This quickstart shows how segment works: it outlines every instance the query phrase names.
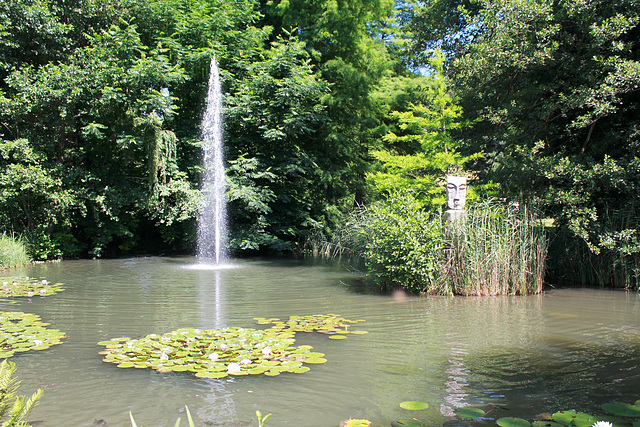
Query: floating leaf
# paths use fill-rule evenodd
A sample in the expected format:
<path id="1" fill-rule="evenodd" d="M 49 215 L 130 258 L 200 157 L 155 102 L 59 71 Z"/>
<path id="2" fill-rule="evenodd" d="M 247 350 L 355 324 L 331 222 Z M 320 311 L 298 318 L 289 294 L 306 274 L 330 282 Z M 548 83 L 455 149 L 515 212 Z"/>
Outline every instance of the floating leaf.
<path id="1" fill-rule="evenodd" d="M 346 339 L 347 337 L 343 335 L 333 335 L 328 338 L 332 339 L 337 340 L 343 339 Z"/>
<path id="2" fill-rule="evenodd" d="M 327 359 L 321 358 L 307 358 L 309 359 L 305 359 L 304 363 L 311 364 L 322 364 L 327 362 Z"/>
<path id="3" fill-rule="evenodd" d="M 19 277 L 0 277 L 0 297 L 24 297 L 49 296 L 63 291 L 63 285 L 59 283 L 49 283 L 47 279 L 41 278 Z"/>
<path id="4" fill-rule="evenodd" d="M 67 337 L 64 333 L 56 329 L 50 329 L 46 327 L 50 324 L 41 321 L 39 316 L 30 313 L 14 312 L 0 312 L 0 351 L 1 357 L 6 358 L 13 356 L 16 352 L 25 352 L 31 350 L 39 351 L 48 349 L 50 346 L 62 343 L 62 339 Z"/>
<path id="5" fill-rule="evenodd" d="M 481 417 L 485 415 L 485 411 L 481 409 L 477 408 L 469 407 L 465 407 L 461 408 L 454 409 L 454 413 L 464 418 L 476 418 Z"/>
<path id="6" fill-rule="evenodd" d="M 528 421 L 521 418 L 509 417 L 504 417 L 499 419 L 495 422 L 500 426 L 503 427 L 530 427 L 531 423 Z"/>
<path id="7" fill-rule="evenodd" d="M 553 421 L 535 421 L 532 423 L 532 427 L 560 427 L 563 425 Z"/>
<path id="8" fill-rule="evenodd" d="M 573 410 L 568 411 L 559 411 L 553 414 L 552 417 L 553 420 L 563 425 L 568 426 L 572 424 L 578 417 L 578 413 Z"/>
<path id="9" fill-rule="evenodd" d="M 423 410 L 428 408 L 428 404 L 424 402 L 416 401 L 404 401 L 399 404 L 400 407 L 407 410 Z"/>
<path id="10" fill-rule="evenodd" d="M 606 411 L 615 415 L 623 416 L 628 417 L 640 417 L 640 405 L 633 405 L 626 403 L 621 403 L 618 402 L 614 403 L 606 403 L 601 406 Z"/>
<path id="11" fill-rule="evenodd" d="M 391 422 L 391 427 L 422 427 L 423 425 L 417 421 L 413 420 L 399 420 Z"/>

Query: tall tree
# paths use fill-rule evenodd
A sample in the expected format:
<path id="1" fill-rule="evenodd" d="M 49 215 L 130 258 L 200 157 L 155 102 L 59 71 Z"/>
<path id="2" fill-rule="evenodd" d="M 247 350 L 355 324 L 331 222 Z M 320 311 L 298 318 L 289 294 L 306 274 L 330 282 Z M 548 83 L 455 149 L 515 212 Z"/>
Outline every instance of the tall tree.
<path id="1" fill-rule="evenodd" d="M 456 9 L 464 23 L 462 33 L 470 42 L 458 46 L 452 63 L 451 75 L 462 96 L 461 103 L 468 118 L 476 123 L 467 135 L 470 147 L 487 152 L 487 160 L 480 171 L 484 176 L 501 182 L 504 194 L 534 203 L 556 220 L 556 225 L 568 228 L 594 251 L 611 250 L 629 254 L 640 251 L 638 221 L 616 228 L 610 220 L 611 213 L 639 206 L 640 130 L 637 119 L 640 109 L 640 3 L 636 0 L 582 2 L 574 0 L 552 2 L 511 0 L 488 1 L 478 0 L 469 8 L 460 7 Z M 449 34 L 455 34 L 460 28 L 453 26 Z"/>

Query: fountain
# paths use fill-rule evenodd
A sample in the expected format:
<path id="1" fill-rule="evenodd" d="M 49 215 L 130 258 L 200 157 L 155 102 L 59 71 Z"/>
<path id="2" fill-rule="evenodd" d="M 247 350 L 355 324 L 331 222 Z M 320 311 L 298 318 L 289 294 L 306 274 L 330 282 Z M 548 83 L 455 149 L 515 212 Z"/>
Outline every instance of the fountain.
<path id="1" fill-rule="evenodd" d="M 225 189 L 225 175 L 223 157 L 222 95 L 218 67 L 214 57 L 211 61 L 208 89 L 207 106 L 203 118 L 202 126 L 204 178 L 202 184 L 204 203 L 200 216 L 198 226 L 198 232 L 197 255 L 200 263 L 220 265 L 226 261 L 226 216 Z"/>

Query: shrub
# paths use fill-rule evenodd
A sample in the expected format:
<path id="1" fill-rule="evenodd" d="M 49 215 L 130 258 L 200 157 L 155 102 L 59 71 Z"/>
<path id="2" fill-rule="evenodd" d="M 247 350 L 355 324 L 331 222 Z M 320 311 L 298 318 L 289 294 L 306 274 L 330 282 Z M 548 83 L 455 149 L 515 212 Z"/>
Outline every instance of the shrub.
<path id="1" fill-rule="evenodd" d="M 369 272 L 375 277 L 382 288 L 388 290 L 401 288 L 414 292 L 432 291 L 437 281 L 443 242 L 440 215 L 425 211 L 419 201 L 410 192 L 402 192 L 391 195 L 386 202 L 373 205 L 370 209 L 364 209 L 359 212 L 359 218 L 350 223 L 349 243 L 344 242 L 346 247 L 350 246 L 363 258 Z"/>

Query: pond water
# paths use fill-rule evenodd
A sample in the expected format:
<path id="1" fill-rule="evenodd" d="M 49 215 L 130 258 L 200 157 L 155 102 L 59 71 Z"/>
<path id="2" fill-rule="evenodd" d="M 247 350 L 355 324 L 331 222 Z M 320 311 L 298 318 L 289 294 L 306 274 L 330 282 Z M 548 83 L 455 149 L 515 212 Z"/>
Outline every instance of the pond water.
<path id="1" fill-rule="evenodd" d="M 361 294 L 353 290 L 353 277 L 344 265 L 311 259 L 255 259 L 234 261 L 231 269 L 193 269 L 194 258 L 154 258 L 115 260 L 78 260 L 29 267 L 19 273 L 64 283 L 65 291 L 54 296 L 17 299 L 17 303 L 2 302 L 3 311 L 33 312 L 69 335 L 64 344 L 43 351 L 23 353 L 13 357 L 21 383 L 20 394 L 30 394 L 38 387 L 44 387 L 44 395 L 29 420 L 38 421 L 37 426 L 90 426 L 102 419 L 110 426 L 130 426 L 129 410 L 141 426 L 172 426 L 179 417 L 186 426 L 185 405 L 191 410 L 196 426 L 257 426 L 255 411 L 272 414 L 266 426 L 336 426 L 343 418 L 368 418 L 377 426 L 389 426 L 392 420 L 414 417 L 440 425 L 456 407 L 469 405 L 491 410 L 490 417 L 517 416 L 531 419 L 535 414 L 571 408 L 601 414 L 600 404 L 616 400 L 634 403 L 640 395 L 640 296 L 632 292 L 586 289 L 551 289 L 538 296 L 471 298 L 425 297 L 403 298 Z M 313 365 L 308 373 L 201 380 L 187 373 L 160 373 L 151 370 L 125 369 L 101 361 L 99 341 L 122 336 L 137 338 L 150 333 L 165 333 L 181 328 L 259 327 L 253 317 L 286 319 L 291 315 L 332 314 L 366 321 L 353 326 L 369 333 L 333 341 L 325 335 L 297 333 L 296 345 L 309 344 L 326 354 L 327 364 Z M 408 399 L 429 402 L 430 408 L 418 414 L 401 409 L 397 404 Z"/>

